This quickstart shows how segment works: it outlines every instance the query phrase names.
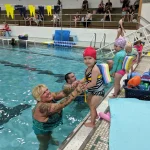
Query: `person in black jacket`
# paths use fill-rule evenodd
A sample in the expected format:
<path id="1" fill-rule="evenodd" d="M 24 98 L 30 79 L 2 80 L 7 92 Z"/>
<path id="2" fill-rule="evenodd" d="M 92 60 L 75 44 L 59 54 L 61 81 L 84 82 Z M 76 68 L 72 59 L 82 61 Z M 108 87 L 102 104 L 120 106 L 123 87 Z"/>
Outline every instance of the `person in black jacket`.
<path id="1" fill-rule="evenodd" d="M 14 38 L 12 38 L 10 43 L 13 47 L 17 45 L 17 43 Z"/>
<path id="2" fill-rule="evenodd" d="M 84 0 L 82 4 L 82 10 L 88 10 L 88 1 L 86 0 Z"/>

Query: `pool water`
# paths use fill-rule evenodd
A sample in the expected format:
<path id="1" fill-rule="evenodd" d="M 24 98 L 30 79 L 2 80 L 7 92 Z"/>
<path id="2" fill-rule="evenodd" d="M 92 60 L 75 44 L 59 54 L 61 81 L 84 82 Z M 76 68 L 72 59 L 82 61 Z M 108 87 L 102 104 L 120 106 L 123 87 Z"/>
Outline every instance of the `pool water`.
<path id="1" fill-rule="evenodd" d="M 69 72 L 74 72 L 78 79 L 84 78 L 84 71 L 86 67 L 83 62 L 82 55 L 82 49 L 66 48 L 55 48 L 51 47 L 47 48 L 38 46 L 37 48 L 33 47 L 27 49 L 13 48 L 0 48 L 0 99 L 0 134 L 1 138 L 0 143 L 0 150 L 25 150 L 27 149 L 34 150 L 38 149 L 38 142 L 34 133 L 32 129 L 32 109 L 36 103 L 31 94 L 32 88 L 38 84 L 46 84 L 50 90 L 54 92 L 61 90 L 64 83 L 64 75 Z M 54 130 L 53 135 L 61 144 L 72 131 L 82 120 L 86 116 L 89 111 L 89 109 L 86 103 L 81 103 L 73 102 L 63 110 L 63 125 L 61 125 Z M 57 146 L 49 145 L 49 150 L 54 150 L 58 148 Z M 109 86 L 107 90 L 111 87 Z"/>

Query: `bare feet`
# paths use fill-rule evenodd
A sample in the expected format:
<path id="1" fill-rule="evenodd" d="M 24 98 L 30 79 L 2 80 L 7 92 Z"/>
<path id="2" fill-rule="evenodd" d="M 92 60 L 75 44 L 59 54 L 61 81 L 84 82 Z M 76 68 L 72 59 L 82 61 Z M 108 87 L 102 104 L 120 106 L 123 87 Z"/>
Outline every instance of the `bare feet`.
<path id="1" fill-rule="evenodd" d="M 117 94 L 118 96 L 121 92 L 121 91 L 120 89 Z M 113 94 L 114 96 L 114 93 L 110 93 Z"/>
<path id="2" fill-rule="evenodd" d="M 117 96 L 113 94 L 112 96 L 109 96 L 109 98 L 116 98 Z"/>
<path id="3" fill-rule="evenodd" d="M 99 119 L 99 117 L 97 113 L 96 119 Z M 91 120 L 91 116 L 87 119 L 90 120 Z"/>
<path id="4" fill-rule="evenodd" d="M 96 125 L 90 122 L 88 122 L 84 124 L 86 127 L 90 127 L 94 128 L 95 126 Z"/>
<path id="5" fill-rule="evenodd" d="M 119 90 L 116 96 L 113 92 L 111 97 L 110 95 L 109 98 L 116 98 L 121 92 L 121 90 Z"/>
<path id="6" fill-rule="evenodd" d="M 59 146 L 59 141 L 52 139 L 51 138 L 50 143 L 53 145 Z"/>

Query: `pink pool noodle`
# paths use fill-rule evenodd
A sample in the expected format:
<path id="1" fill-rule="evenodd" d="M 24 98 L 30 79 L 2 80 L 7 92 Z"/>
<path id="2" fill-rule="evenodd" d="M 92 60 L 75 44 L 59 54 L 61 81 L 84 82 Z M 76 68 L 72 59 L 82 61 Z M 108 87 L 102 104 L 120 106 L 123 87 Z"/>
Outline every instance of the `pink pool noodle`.
<path id="1" fill-rule="evenodd" d="M 106 113 L 100 112 L 99 114 L 100 118 L 101 118 L 109 122 L 110 122 L 110 113 L 104 114 Z"/>
<path id="2" fill-rule="evenodd" d="M 110 117 L 110 112 L 105 113 Z"/>

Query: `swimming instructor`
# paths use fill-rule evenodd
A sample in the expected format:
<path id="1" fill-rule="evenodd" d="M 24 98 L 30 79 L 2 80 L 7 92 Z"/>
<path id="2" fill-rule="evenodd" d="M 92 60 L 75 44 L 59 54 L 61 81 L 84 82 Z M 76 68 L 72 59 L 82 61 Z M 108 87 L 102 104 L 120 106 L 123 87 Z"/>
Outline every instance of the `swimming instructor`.
<path id="1" fill-rule="evenodd" d="M 53 144 L 57 145 L 56 141 L 54 141 L 51 134 L 52 134 L 52 130 L 62 123 L 62 109 L 72 102 L 76 97 L 82 93 L 84 89 L 82 88 L 85 87 L 81 84 L 78 85 L 68 96 L 58 103 L 57 102 L 56 100 L 58 100 L 66 96 L 63 91 L 56 93 L 54 93 L 50 92 L 48 88 L 44 84 L 40 84 L 33 88 L 32 94 L 35 99 L 37 102 L 37 103 L 33 110 L 33 129 L 36 135 L 39 142 L 40 142 L 39 146 L 39 150 L 47 150 L 49 142 L 50 142 Z"/>

